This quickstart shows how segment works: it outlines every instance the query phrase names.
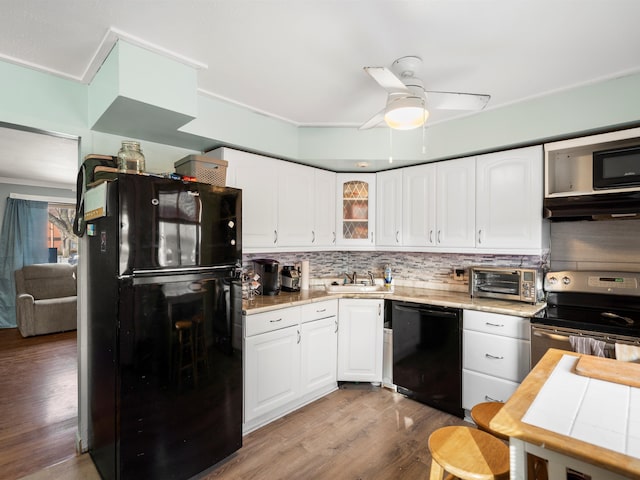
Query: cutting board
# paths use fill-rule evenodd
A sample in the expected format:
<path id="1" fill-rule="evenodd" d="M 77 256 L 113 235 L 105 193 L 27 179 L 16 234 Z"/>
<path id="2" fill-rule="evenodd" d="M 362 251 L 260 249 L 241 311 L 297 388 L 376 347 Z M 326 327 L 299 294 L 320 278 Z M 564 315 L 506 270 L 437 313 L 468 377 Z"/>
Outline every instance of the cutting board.
<path id="1" fill-rule="evenodd" d="M 580 375 L 629 386 L 640 388 L 640 364 L 632 363 L 589 355 L 582 355 L 576 363 L 575 368 L 575 373 Z"/>

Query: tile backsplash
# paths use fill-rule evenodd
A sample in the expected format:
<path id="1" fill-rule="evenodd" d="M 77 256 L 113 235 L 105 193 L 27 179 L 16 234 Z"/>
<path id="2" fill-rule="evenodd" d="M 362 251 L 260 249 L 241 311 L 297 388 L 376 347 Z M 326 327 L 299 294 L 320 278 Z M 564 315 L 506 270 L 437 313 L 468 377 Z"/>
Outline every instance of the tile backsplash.
<path id="1" fill-rule="evenodd" d="M 381 278 L 386 264 L 391 265 L 393 281 L 426 283 L 446 290 L 448 285 L 462 286 L 467 284 L 468 267 L 477 265 L 504 266 L 516 266 L 542 268 L 546 267 L 547 255 L 542 256 L 465 254 L 398 252 L 382 252 L 325 251 L 321 252 L 250 254 L 243 255 L 243 264 L 245 268 L 251 268 L 252 259 L 267 258 L 277 260 L 281 265 L 292 265 L 303 260 L 309 260 L 311 279 L 343 277 L 345 271 L 350 274 L 355 271 L 360 276 L 365 276 L 370 270 L 376 278 Z M 456 281 L 452 279 L 454 267 L 465 268 L 465 282 Z"/>

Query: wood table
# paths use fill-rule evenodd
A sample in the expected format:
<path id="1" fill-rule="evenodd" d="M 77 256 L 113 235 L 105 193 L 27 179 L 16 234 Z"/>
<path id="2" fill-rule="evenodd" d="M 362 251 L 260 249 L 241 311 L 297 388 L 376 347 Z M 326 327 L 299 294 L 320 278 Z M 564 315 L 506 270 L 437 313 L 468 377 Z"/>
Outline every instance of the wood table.
<path id="1" fill-rule="evenodd" d="M 552 382 L 550 378 L 556 369 L 571 362 L 571 356 L 576 357 L 576 364 L 580 361 L 581 354 L 554 349 L 550 349 L 525 379 L 514 394 L 489 424 L 492 429 L 510 437 L 511 457 L 511 479 L 527 479 L 526 462 L 528 452 L 548 461 L 549 478 L 567 478 L 567 468 L 589 475 L 592 480 L 607 480 L 629 478 L 640 478 L 640 455 L 630 455 L 608 448 L 576 438 L 573 433 L 566 434 L 540 427 L 525 421 L 535 417 L 533 410 L 538 407 L 540 401 L 529 411 L 538 396 L 549 395 Z M 601 415 L 606 415 L 619 398 L 617 394 L 619 388 L 627 389 L 633 401 L 627 401 L 628 410 L 626 420 L 633 419 L 633 424 L 627 424 L 627 432 L 637 435 L 640 412 L 640 402 L 637 402 L 638 388 L 620 385 L 628 375 L 629 364 L 622 364 L 620 369 L 625 371 L 618 383 L 608 381 L 598 384 L 604 393 L 599 410 Z M 557 399 L 557 409 L 562 412 L 563 404 L 573 402 L 580 405 L 580 389 L 567 388 Z M 602 361 L 602 371 L 615 371 L 615 360 L 588 358 L 589 366 Z M 584 383 L 586 377 L 578 378 L 579 373 L 574 370 L 570 372 L 561 372 L 575 374 L 576 383 Z M 628 442 L 634 442 L 640 438 L 629 437 Z M 600 382 L 589 378 L 589 382 Z M 611 396 L 607 393 L 611 389 Z M 614 415 L 618 412 L 610 412 Z"/>

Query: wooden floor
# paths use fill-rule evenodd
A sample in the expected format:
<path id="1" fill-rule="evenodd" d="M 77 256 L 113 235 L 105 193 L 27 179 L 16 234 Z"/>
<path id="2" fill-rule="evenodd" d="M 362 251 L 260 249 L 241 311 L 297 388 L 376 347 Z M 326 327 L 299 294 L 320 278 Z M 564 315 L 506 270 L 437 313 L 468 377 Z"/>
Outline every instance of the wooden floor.
<path id="1" fill-rule="evenodd" d="M 437 428 L 447 425 L 470 425 L 460 419 L 413 401 L 389 390 L 346 384 L 343 388 L 316 402 L 246 436 L 243 448 L 212 471 L 202 477 L 207 480 L 222 479 L 354 479 L 380 480 L 403 479 L 428 479 L 431 460 L 427 445 L 428 436 Z"/>
<path id="2" fill-rule="evenodd" d="M 355 479 L 388 480 L 401 479 L 428 479 L 431 460 L 427 446 L 428 436 L 437 428 L 447 425 L 470 425 L 460 419 L 410 400 L 389 390 L 351 384 L 346 384 L 343 388 L 289 415 L 247 435 L 240 450 L 211 470 L 199 476 L 200 480 L 241 479 L 299 479 L 312 480 Z M 45 480 L 61 478 L 68 480 L 99 480 L 89 456 L 85 454 L 29 476 L 25 480 Z"/>
<path id="3" fill-rule="evenodd" d="M 75 457 L 75 443 L 77 428 L 77 351 L 75 331 L 50 335 L 22 338 L 17 329 L 0 329 L 0 377 L 2 384 L 0 391 L 0 479 L 16 479 L 71 457 Z"/>
<path id="4" fill-rule="evenodd" d="M 368 384 L 344 384 L 339 390 L 244 437 L 243 446 L 238 452 L 200 476 L 200 480 L 275 479 L 427 479 L 431 461 L 427 445 L 428 436 L 437 428 L 447 425 L 470 425 L 460 419 L 408 399 L 390 390 L 372 387 Z M 77 427 L 76 332 L 24 339 L 14 330 L 0 330 L 0 369 L 3 387 L 0 392 L 0 479 L 49 480 L 54 479 L 77 480 L 100 480 L 88 453 L 78 456 L 75 452 L 75 438 Z"/>

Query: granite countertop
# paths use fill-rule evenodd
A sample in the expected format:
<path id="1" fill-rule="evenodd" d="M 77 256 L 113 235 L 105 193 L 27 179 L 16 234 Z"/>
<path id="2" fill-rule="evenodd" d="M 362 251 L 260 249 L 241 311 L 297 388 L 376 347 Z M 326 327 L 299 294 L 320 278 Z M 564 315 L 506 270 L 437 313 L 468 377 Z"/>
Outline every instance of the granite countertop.
<path id="1" fill-rule="evenodd" d="M 257 296 L 252 300 L 243 300 L 243 314 L 248 315 L 265 312 L 277 309 L 332 299 L 345 298 L 380 298 L 442 306 L 483 311 L 494 313 L 527 317 L 531 317 L 547 305 L 543 303 L 531 304 L 519 302 L 481 298 L 471 298 L 467 292 L 461 292 L 404 286 L 394 286 L 393 292 L 387 293 L 348 294 L 342 293 L 336 294 L 326 292 L 324 286 L 313 286 L 308 290 L 303 290 L 299 292 L 282 292 L 275 296 Z"/>

